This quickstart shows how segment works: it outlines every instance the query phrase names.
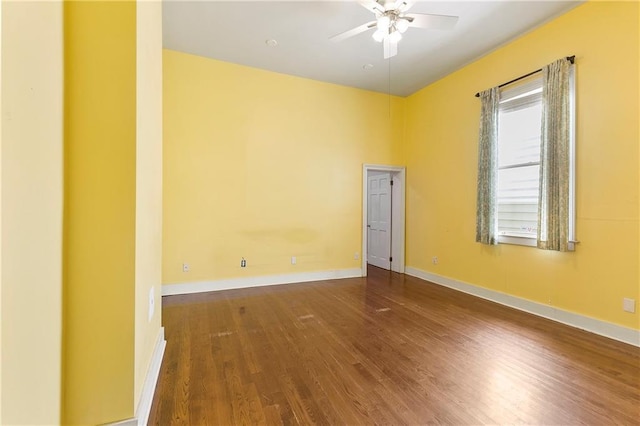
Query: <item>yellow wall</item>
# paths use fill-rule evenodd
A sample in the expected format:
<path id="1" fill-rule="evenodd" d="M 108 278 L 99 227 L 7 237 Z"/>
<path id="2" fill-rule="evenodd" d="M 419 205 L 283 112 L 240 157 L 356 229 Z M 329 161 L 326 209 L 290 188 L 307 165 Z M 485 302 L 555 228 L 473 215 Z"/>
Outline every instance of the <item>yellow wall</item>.
<path id="1" fill-rule="evenodd" d="M 630 314 L 622 311 L 623 296 L 640 300 L 638 261 L 639 257 L 639 134 L 638 123 L 639 111 L 639 35 L 637 2 L 589 2 L 407 98 L 406 139 L 408 177 L 407 202 L 407 265 L 423 270 L 632 328 L 640 328 L 638 313 Z M 527 247 L 504 245 L 489 247 L 474 243 L 479 101 L 473 95 L 478 91 L 491 87 L 538 68 L 558 58 L 576 54 L 577 72 L 577 235 L 580 242 L 575 253 L 548 252 Z M 439 265 L 431 264 L 432 256 L 439 256 Z"/>
<path id="2" fill-rule="evenodd" d="M 161 326 L 161 286 L 162 228 L 162 7 L 159 1 L 137 1 L 137 109 L 136 197 L 135 302 L 135 393 L 134 406 L 138 406 L 144 382 Z M 149 294 L 152 290 L 154 294 L 155 306 L 153 317 L 149 321 Z"/>
<path id="3" fill-rule="evenodd" d="M 2 127 L 2 101 L 1 103 L 2 95 L 2 70 L 1 72 L 2 64 L 2 16 L 3 2 L 0 0 L 0 323 L 2 319 L 2 240 Z M 2 376 L 2 328 L 0 325 L 0 425 L 2 422 Z"/>
<path id="4" fill-rule="evenodd" d="M 61 360 L 62 283 L 63 143 L 62 113 L 63 109 L 62 75 L 62 4 L 58 2 L 2 2 L 2 154 L 2 201 L 2 248 L 1 269 L 2 293 L 1 326 L 2 330 L 1 379 L 0 387 L 2 391 L 0 424 L 56 424 L 60 422 L 61 380 L 60 368 Z"/>
<path id="5" fill-rule="evenodd" d="M 69 2 L 65 4 L 65 260 L 63 390 L 63 422 L 73 424 L 98 424 L 123 420 L 141 414 L 137 410 L 155 346 L 161 331 L 162 155 L 162 43 L 160 2 L 106 2 Z M 153 315 L 149 318 L 149 297 L 151 291 L 157 304 Z"/>
<path id="6" fill-rule="evenodd" d="M 134 345 L 135 316 L 136 168 L 136 2 L 65 2 L 65 216 L 64 369 L 63 422 L 68 423 L 98 424 L 133 417 L 135 360 Z"/>
<path id="7" fill-rule="evenodd" d="M 354 253 L 361 251 L 361 195 L 362 163 L 400 164 L 404 99 L 392 98 L 391 119 L 389 96 L 255 69 L 165 50 L 164 55 L 164 159 L 163 282 L 170 283 L 354 268 L 360 268 L 360 260 L 354 260 Z M 190 263 L 191 273 L 182 273 L 183 262 Z M 241 256 L 248 261 L 247 269 L 240 268 Z M 291 265 L 290 257 L 297 256 L 297 265 Z"/>

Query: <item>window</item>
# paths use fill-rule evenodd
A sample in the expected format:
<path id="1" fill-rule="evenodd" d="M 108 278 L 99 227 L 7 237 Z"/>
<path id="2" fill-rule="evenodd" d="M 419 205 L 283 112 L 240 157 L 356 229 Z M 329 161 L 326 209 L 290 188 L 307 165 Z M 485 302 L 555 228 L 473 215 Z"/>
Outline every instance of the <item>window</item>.
<path id="1" fill-rule="evenodd" d="M 497 226 L 498 242 L 535 246 L 537 234 L 540 175 L 541 127 L 542 117 L 542 75 L 539 73 L 533 77 L 503 89 L 500 95 L 498 129 L 497 216 Z M 570 163 L 570 234 L 573 241 L 574 205 L 574 137 L 572 128 L 571 133 Z M 573 123 L 574 112 L 573 69 L 570 75 L 571 98 L 572 98 L 570 115 Z"/>
<path id="2" fill-rule="evenodd" d="M 538 70 L 499 86 L 477 93 L 481 101 L 478 153 L 478 168 L 476 218 L 476 241 L 483 244 L 511 243 L 535 246 L 541 249 L 559 251 L 573 251 L 575 243 L 575 95 L 573 63 L 575 56 L 569 56 L 555 61 Z"/>
<path id="3" fill-rule="evenodd" d="M 501 236 L 527 238 L 536 238 L 537 228 L 540 157 L 541 120 L 542 114 L 542 79 L 539 74 L 536 78 L 510 89 L 502 91 L 499 110 L 498 145 L 498 177 L 497 208 L 499 241 L 503 242 Z"/>

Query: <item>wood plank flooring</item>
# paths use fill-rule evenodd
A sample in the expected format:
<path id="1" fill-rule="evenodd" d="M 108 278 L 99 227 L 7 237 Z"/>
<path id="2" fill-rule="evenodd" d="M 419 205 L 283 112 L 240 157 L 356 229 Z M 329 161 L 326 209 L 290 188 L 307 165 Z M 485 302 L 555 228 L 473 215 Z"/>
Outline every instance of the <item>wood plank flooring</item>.
<path id="1" fill-rule="evenodd" d="M 517 424 L 571 425 L 640 424 L 640 348 L 604 338 L 407 276 L 370 267 L 370 277 L 216 292 L 163 298 L 163 317 L 167 346 L 149 422 L 153 425 L 341 424 Z"/>

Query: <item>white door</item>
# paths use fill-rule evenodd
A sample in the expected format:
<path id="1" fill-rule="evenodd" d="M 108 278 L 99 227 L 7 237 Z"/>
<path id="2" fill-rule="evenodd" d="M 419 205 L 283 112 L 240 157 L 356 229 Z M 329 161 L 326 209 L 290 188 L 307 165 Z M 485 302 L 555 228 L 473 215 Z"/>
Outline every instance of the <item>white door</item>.
<path id="1" fill-rule="evenodd" d="M 367 217 L 368 221 L 367 226 L 368 233 L 367 242 L 367 262 L 372 265 L 389 270 L 390 269 L 391 223 L 391 173 L 372 173 L 367 176 L 367 185 L 368 206 Z"/>

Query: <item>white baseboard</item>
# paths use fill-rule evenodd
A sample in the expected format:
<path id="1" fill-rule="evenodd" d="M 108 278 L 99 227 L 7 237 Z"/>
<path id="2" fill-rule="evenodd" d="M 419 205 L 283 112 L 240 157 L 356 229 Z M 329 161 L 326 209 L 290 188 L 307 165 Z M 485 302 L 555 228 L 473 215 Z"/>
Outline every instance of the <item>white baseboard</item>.
<path id="1" fill-rule="evenodd" d="M 138 422 L 137 422 L 136 418 L 132 418 L 124 420 L 113 423 L 108 423 L 105 425 L 110 426 L 138 426 Z"/>
<path id="2" fill-rule="evenodd" d="M 177 284 L 164 284 L 162 287 L 162 296 L 177 295 L 233 289 L 275 285 L 308 282 L 347 278 L 362 277 L 362 270 L 359 268 L 346 269 L 275 275 L 261 276 L 220 280 L 194 282 Z"/>
<path id="3" fill-rule="evenodd" d="M 148 422 L 156 386 L 159 376 L 163 357 L 166 345 L 166 341 L 164 337 L 164 328 L 161 327 L 157 338 L 155 347 L 143 386 L 141 397 L 136 411 L 133 425 L 142 426 L 146 426 Z"/>
<path id="4" fill-rule="evenodd" d="M 550 306 L 470 284 L 411 267 L 405 267 L 405 274 L 491 301 L 555 321 L 632 345 L 640 347 L 640 331 L 567 311 Z"/>

